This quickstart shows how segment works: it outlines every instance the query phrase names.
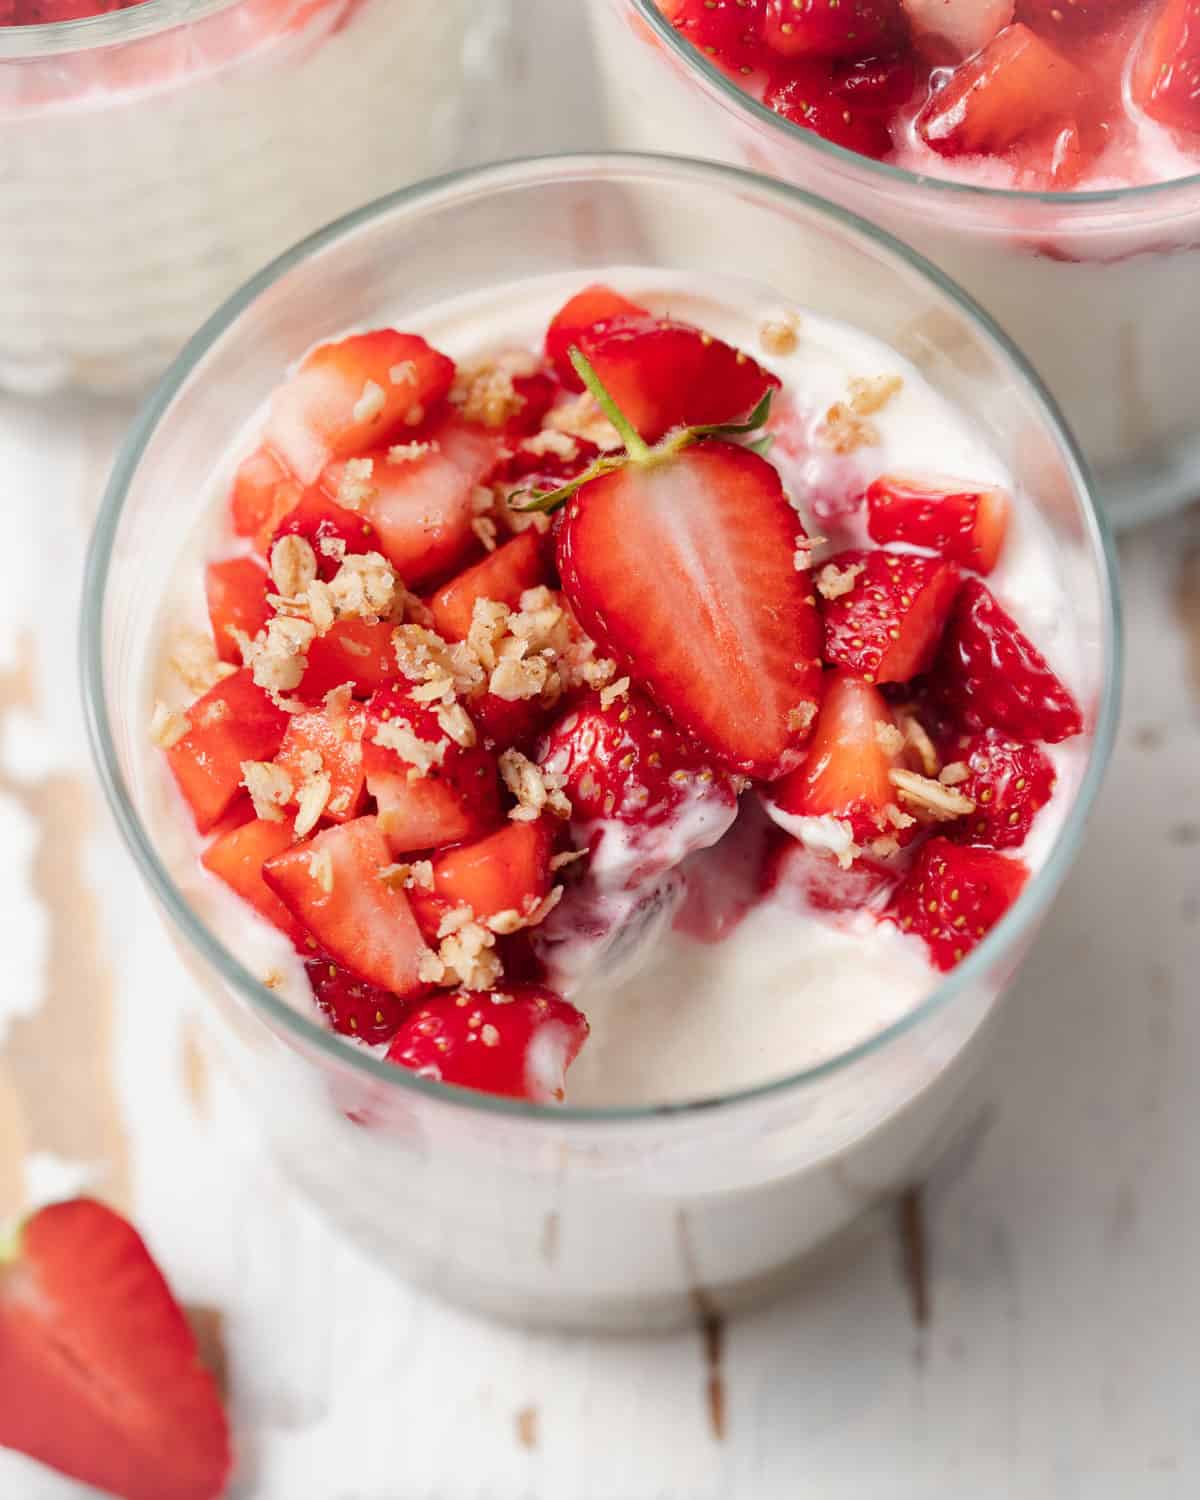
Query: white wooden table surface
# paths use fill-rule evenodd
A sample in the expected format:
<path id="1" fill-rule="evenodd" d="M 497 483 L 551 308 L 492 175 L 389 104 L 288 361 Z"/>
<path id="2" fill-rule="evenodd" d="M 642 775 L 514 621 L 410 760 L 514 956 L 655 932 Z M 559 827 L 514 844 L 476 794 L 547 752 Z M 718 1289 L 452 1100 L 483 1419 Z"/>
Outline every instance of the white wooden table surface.
<path id="1" fill-rule="evenodd" d="M 713 1430 L 708 1349 L 698 1331 L 651 1343 L 528 1335 L 487 1326 L 396 1285 L 342 1244 L 276 1182 L 236 1101 L 207 1069 L 177 1005 L 183 979 L 92 787 L 77 704 L 74 639 L 78 582 L 87 529 L 127 408 L 0 399 L 0 1215 L 85 1182 L 131 1211 L 223 1354 L 242 1456 L 238 1500 L 868 1500 L 1155 1500 L 1200 1494 L 1200 1276 L 1200 1088 L 1200 509 L 1142 531 L 1121 545 L 1130 652 L 1123 736 L 1087 846 L 1010 1000 L 984 1126 L 924 1193 L 925 1319 L 915 1317 L 914 1282 L 896 1223 L 884 1219 L 854 1253 L 815 1273 L 790 1300 L 725 1328 L 720 1360 L 726 1431 Z M 521 22 L 508 56 L 506 119 L 476 133 L 496 154 L 601 141 L 580 21 L 570 0 L 517 0 Z M 63 1500 L 81 1491 L 0 1451 L 2 1500 Z"/>

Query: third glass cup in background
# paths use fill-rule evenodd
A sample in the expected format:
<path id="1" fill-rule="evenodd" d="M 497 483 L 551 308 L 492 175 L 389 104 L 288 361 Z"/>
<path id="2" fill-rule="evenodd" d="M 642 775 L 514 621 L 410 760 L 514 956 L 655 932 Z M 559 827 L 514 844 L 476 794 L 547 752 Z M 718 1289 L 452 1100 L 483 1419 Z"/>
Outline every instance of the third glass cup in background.
<path id="1" fill-rule="evenodd" d="M 487 29 L 500 26 L 508 0 L 447 0 L 413 5 L 391 0 L 144 0 L 130 8 L 77 21 L 35 26 L 0 26 L 0 385 L 32 393 L 70 385 L 106 392 L 138 387 L 157 375 L 197 325 L 243 280 L 298 239 L 373 197 L 450 165 L 458 144 L 459 117 L 473 65 L 487 58 Z"/>
<path id="2" fill-rule="evenodd" d="M 181 356 L 131 434 L 108 489 L 88 570 L 82 635 L 88 710 L 99 770 L 125 838 L 205 999 L 205 1014 L 284 1173 L 379 1261 L 446 1295 L 507 1318 L 580 1327 L 647 1329 L 687 1321 L 701 1292 L 710 1306 L 735 1306 L 776 1287 L 797 1260 L 881 1199 L 918 1179 L 950 1135 L 982 1102 L 977 1078 L 1002 993 L 1073 855 L 1111 747 L 1119 673 L 1113 569 L 1073 445 L 1022 358 L 949 283 L 873 229 L 787 186 L 713 164 L 653 158 L 583 157 L 513 163 L 434 182 L 373 205 L 302 245 L 232 300 Z M 570 272 L 583 284 L 615 266 L 663 270 L 702 282 L 738 270 L 763 294 L 851 324 L 902 351 L 983 435 L 1046 523 L 1079 623 L 1081 691 L 1089 732 L 1087 770 L 1051 852 L 1002 924 L 912 1011 L 865 1042 L 778 1082 L 666 1107 L 554 1108 L 492 1097 L 424 1079 L 336 1036 L 266 987 L 205 918 L 205 880 L 177 806 L 163 804 L 160 766 L 148 734 L 165 583 L 208 504 L 210 468 L 299 351 L 348 327 L 387 323 L 419 328 L 426 312 L 461 296 L 492 296 L 515 281 Z"/>
<path id="3" fill-rule="evenodd" d="M 754 169 L 814 191 L 891 231 L 939 265 L 987 308 L 1032 361 L 1057 397 L 1097 476 L 1101 499 L 1117 525 L 1132 523 L 1195 498 L 1200 489 L 1200 428 L 1194 392 L 1200 380 L 1200 353 L 1189 313 L 1200 290 L 1200 175 L 1178 181 L 1103 192 L 1045 194 L 985 188 L 921 176 L 841 149 L 760 105 L 678 34 L 662 16 L 654 0 L 587 0 L 608 93 L 611 137 L 618 147 L 706 156 Z"/>

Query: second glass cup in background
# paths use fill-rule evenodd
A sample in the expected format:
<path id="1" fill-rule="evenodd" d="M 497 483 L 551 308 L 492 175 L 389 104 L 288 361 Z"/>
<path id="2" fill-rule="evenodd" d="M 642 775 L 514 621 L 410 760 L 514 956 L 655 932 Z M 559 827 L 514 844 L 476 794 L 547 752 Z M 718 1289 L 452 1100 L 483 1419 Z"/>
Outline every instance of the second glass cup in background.
<path id="1" fill-rule="evenodd" d="M 827 197 L 895 234 L 945 270 L 992 313 L 1048 382 L 1098 476 L 1101 498 L 1114 522 L 1125 525 L 1194 499 L 1200 487 L 1200 424 L 1193 392 L 1200 381 L 1200 353 L 1188 315 L 1200 287 L 1200 177 L 1110 192 L 1042 194 L 989 189 L 925 177 L 847 152 L 760 105 L 670 27 L 655 0 L 587 0 L 605 79 L 613 143 L 622 148 L 698 154 L 764 172 Z"/>
<path id="2" fill-rule="evenodd" d="M 652 158 L 584 157 L 520 162 L 457 176 L 391 197 L 326 230 L 259 276 L 215 317 L 178 360 L 131 434 L 113 475 L 90 559 L 82 634 L 88 714 L 100 773 L 125 838 L 205 999 L 208 1019 L 285 1175 L 379 1261 L 450 1297 L 504 1317 L 563 1326 L 649 1329 L 682 1322 L 704 1307 L 736 1306 L 777 1286 L 796 1261 L 880 1200 L 918 1179 L 949 1135 L 980 1103 L 976 1079 L 1001 994 L 1073 857 L 1112 745 L 1119 668 L 1112 564 L 1073 445 L 1022 358 L 968 301 L 913 256 L 869 227 L 789 187 L 711 164 Z M 207 505 L 210 468 L 299 351 L 348 327 L 388 322 L 419 328 L 427 308 L 538 275 L 577 273 L 581 285 L 612 266 L 666 270 L 700 282 L 738 269 L 763 295 L 853 324 L 900 350 L 983 434 L 1046 521 L 1077 614 L 1090 749 L 1082 782 L 1053 851 L 1001 925 L 911 1013 L 862 1045 L 778 1083 L 667 1108 L 559 1109 L 516 1103 L 441 1085 L 380 1061 L 285 1004 L 217 934 L 182 809 L 163 800 L 162 770 L 147 736 L 164 585 Z"/>
<path id="3" fill-rule="evenodd" d="M 452 164 L 472 66 L 487 64 L 489 35 L 502 24 L 508 0 L 437 0 L 437 4 L 400 4 L 395 0 L 147 0 L 131 9 L 70 23 L 0 28 L 0 385 L 32 393 L 72 385 L 108 393 L 136 387 L 156 376 L 199 323 L 242 281 L 300 237 L 378 195 Z"/>

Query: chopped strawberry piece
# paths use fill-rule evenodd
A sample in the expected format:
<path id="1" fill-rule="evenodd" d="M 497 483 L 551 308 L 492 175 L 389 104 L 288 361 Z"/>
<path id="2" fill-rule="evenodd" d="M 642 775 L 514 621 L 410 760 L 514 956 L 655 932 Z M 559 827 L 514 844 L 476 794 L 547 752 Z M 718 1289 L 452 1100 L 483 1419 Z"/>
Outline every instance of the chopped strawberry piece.
<path id="1" fill-rule="evenodd" d="M 431 1079 L 489 1093 L 546 1104 L 564 1098 L 565 1075 L 589 1033 L 585 1017 L 554 991 L 535 985 L 516 985 L 505 991 L 459 993 L 422 1004 L 405 1020 L 389 1048 L 387 1060 Z"/>
<path id="2" fill-rule="evenodd" d="M 578 392 L 585 388 L 570 361 L 568 351 L 573 344 L 577 344 L 584 333 L 618 316 L 648 316 L 645 310 L 605 285 L 597 283 L 587 287 L 568 300 L 551 321 L 545 338 L 545 352 L 559 380 L 567 389 Z"/>
<path id="3" fill-rule="evenodd" d="M 766 0 L 664 0 L 660 7 L 667 18 L 680 34 L 729 72 L 744 77 L 763 62 L 762 30 Z"/>
<path id="4" fill-rule="evenodd" d="M 410 903 L 422 929 L 432 941 L 444 916 L 457 907 L 469 907 L 477 921 L 485 922 L 501 913 L 515 912 L 522 919 L 530 915 L 551 889 L 549 864 L 554 840 L 553 830 L 546 818 L 531 822 L 513 822 L 478 841 L 441 852 L 432 858 L 433 885 L 431 890 L 414 884 L 409 894 Z"/>
<path id="5" fill-rule="evenodd" d="M 222 660 L 238 664 L 243 659 L 233 632 L 238 630 L 252 639 L 265 627 L 272 612 L 267 600 L 270 583 L 265 569 L 253 558 L 243 557 L 209 564 L 206 570 L 206 599 L 212 631 L 218 654 Z"/>
<path id="6" fill-rule="evenodd" d="M 835 63 L 831 71 L 833 91 L 860 111 L 868 111 L 880 114 L 891 114 L 903 108 L 910 101 L 916 86 L 916 66 L 912 53 L 907 52 L 890 56 L 871 56 Z"/>
<path id="7" fill-rule="evenodd" d="M 796 764 L 821 690 L 821 622 L 806 580 L 794 567 L 795 545 L 803 530 L 774 469 L 754 453 L 731 443 L 709 440 L 659 465 L 628 467 L 587 483 L 568 503 L 558 539 L 559 570 L 567 596 L 587 633 L 621 662 L 662 711 L 725 767 L 769 780 Z"/>
<path id="8" fill-rule="evenodd" d="M 503 603 L 516 610 L 523 592 L 550 581 L 550 572 L 541 535 L 531 527 L 517 536 L 459 575 L 437 592 L 429 601 L 435 630 L 447 640 L 465 640 L 470 628 L 475 602 L 482 599 Z"/>
<path id="9" fill-rule="evenodd" d="M 300 499 L 302 490 L 277 457 L 265 448 L 259 448 L 239 465 L 235 475 L 230 498 L 232 525 L 237 535 L 256 539 L 264 552 L 279 521 Z"/>
<path id="10" fill-rule="evenodd" d="M 339 554 L 362 554 L 373 550 L 379 545 L 374 529 L 368 520 L 334 502 L 321 488 L 313 487 L 303 492 L 296 505 L 283 516 L 274 533 L 273 541 L 289 535 L 298 535 L 309 543 L 317 559 L 318 575 L 327 582 L 339 571 Z M 329 551 L 322 547 L 322 542 L 341 545 Z"/>
<path id="11" fill-rule="evenodd" d="M 905 682 L 927 670 L 935 657 L 945 624 L 960 586 L 958 567 L 942 560 L 878 550 L 844 552 L 835 557 L 819 574 L 819 581 L 830 579 L 827 589 L 847 584 L 844 591 L 823 599 L 826 659 L 873 683 Z"/>
<path id="12" fill-rule="evenodd" d="M 519 446 L 500 463 L 492 477 L 492 482 L 509 493 L 518 490 L 534 493 L 552 491 L 585 471 L 602 450 L 595 444 L 579 437 L 567 438 L 564 434 L 559 451 L 539 444 L 536 452 L 523 445 Z"/>
<path id="13" fill-rule="evenodd" d="M 473 527 L 475 490 L 491 474 L 501 450 L 502 438 L 498 433 L 452 417 L 428 430 L 422 438 L 434 446 L 421 456 L 392 463 L 384 449 L 371 454 L 370 496 L 363 502 L 362 516 L 374 525 L 378 547 L 407 585 L 414 588 L 451 571 L 478 542 Z M 337 485 L 336 465 L 324 482 Z"/>
<path id="14" fill-rule="evenodd" d="M 1010 503 L 1007 492 L 998 487 L 972 486 L 951 480 L 885 474 L 867 488 L 868 528 L 871 538 L 879 543 L 900 542 L 927 548 L 985 575 L 994 568 L 1006 533 Z"/>
<path id="15" fill-rule="evenodd" d="M 739 421 L 749 416 L 768 391 L 778 389 L 781 381 L 743 352 L 690 325 L 648 316 L 618 317 L 580 335 L 579 345 L 615 402 L 646 442 L 655 442 L 671 429 L 685 425 L 705 425 Z"/>
<path id="16" fill-rule="evenodd" d="M 996 925 L 1019 895 L 1029 874 L 1022 862 L 987 849 L 958 845 L 938 836 L 921 847 L 910 870 L 896 890 L 888 908 L 888 915 L 903 931 L 911 931 L 923 938 L 938 969 L 951 970 Z"/>
<path id="17" fill-rule="evenodd" d="M 527 748 L 547 726 L 557 710 L 557 705 L 546 705 L 539 696 L 524 699 L 510 700 L 486 691 L 470 699 L 467 706 L 480 736 L 488 745 L 500 750 L 511 747 Z"/>
<path id="18" fill-rule="evenodd" d="M 299 691 L 304 700 L 315 704 L 336 687 L 349 683 L 356 698 L 365 699 L 395 679 L 397 666 L 393 642 L 395 624 L 387 619 L 372 623 L 358 619 L 349 618 L 335 623 L 328 632 L 313 641 L 307 655 L 308 664 Z"/>
<path id="19" fill-rule="evenodd" d="M 1043 740 L 1054 744 L 1082 732 L 1083 718 L 1075 700 L 1038 651 L 981 581 L 969 579 L 964 585 L 947 626 L 934 677 L 934 691 L 961 727 L 971 730 L 993 728 L 1022 741 Z"/>
<path id="20" fill-rule="evenodd" d="M 713 767 L 711 758 L 677 732 L 646 699 L 631 691 L 604 707 L 598 694 L 592 694 L 563 717 L 548 735 L 540 760 L 543 768 L 563 778 L 563 788 L 571 802 L 573 820 L 580 822 L 608 819 L 650 828 L 678 818 L 684 809 L 695 811 L 707 806 L 716 820 L 727 822 L 737 803 L 730 777 Z"/>
<path id="21" fill-rule="evenodd" d="M 885 810 L 897 800 L 889 772 L 901 765 L 900 739 L 891 710 L 878 689 L 848 673 L 838 672 L 829 680 L 804 763 L 774 786 L 772 801 L 784 814 L 800 817 L 831 817 L 849 823 L 854 840 L 864 843 L 896 831 Z"/>
<path id="22" fill-rule="evenodd" d="M 385 329 L 357 335 L 313 349 L 274 394 L 265 430 L 265 442 L 302 484 L 313 484 L 331 461 L 361 453 L 391 441 L 405 430 L 419 424 L 445 398 L 454 377 L 454 363 L 416 336 Z"/>
<path id="23" fill-rule="evenodd" d="M 303 932 L 285 906 L 263 880 L 262 871 L 264 863 L 292 846 L 295 838 L 291 822 L 254 819 L 219 835 L 201 856 L 203 865 L 269 921 L 295 941 L 303 941 Z"/>
<path id="24" fill-rule="evenodd" d="M 1020 140 L 1058 122 L 1066 123 L 1086 108 L 1089 91 L 1088 78 L 1075 65 L 1022 23 L 1015 23 L 1002 29 L 983 50 L 958 66 L 944 85 L 929 97 L 916 119 L 917 133 L 940 155 L 1001 154 Z"/>
<path id="25" fill-rule="evenodd" d="M 905 41 L 908 29 L 901 0 L 767 0 L 763 32 L 765 42 L 775 53 L 788 58 L 859 58 L 884 55 L 899 50 Z"/>
<path id="26" fill-rule="evenodd" d="M 811 848 L 794 839 L 788 839 L 775 853 L 764 887 L 777 899 L 785 899 L 803 913 L 813 910 L 834 914 L 856 913 L 865 910 L 880 910 L 897 883 L 896 874 L 879 860 L 866 855 L 857 856 L 849 867 L 844 867 L 822 850 Z"/>
<path id="27" fill-rule="evenodd" d="M 848 98 L 836 87 L 832 74 L 826 65 L 815 62 L 802 68 L 794 66 L 771 85 L 764 98 L 766 106 L 801 128 L 808 129 L 843 148 L 881 160 L 892 148 L 892 137 L 884 112 Z"/>
<path id="28" fill-rule="evenodd" d="M 954 840 L 1000 848 L 1016 848 L 1024 842 L 1040 809 L 1050 801 L 1057 778 L 1051 761 L 1036 744 L 1025 744 L 991 733 L 953 738 L 942 750 L 948 764 L 962 763 L 970 773 L 963 780 L 954 782 L 956 791 L 976 802 L 975 812 L 957 820 L 947 833 Z"/>
<path id="29" fill-rule="evenodd" d="M 313 946 L 359 979 L 405 999 L 420 994 L 428 988 L 417 972 L 427 949 L 403 890 L 382 877 L 391 863 L 391 853 L 376 818 L 365 817 L 343 825 L 332 827 L 266 861 L 262 876 L 313 939 Z"/>
<path id="30" fill-rule="evenodd" d="M 1132 78 L 1134 99 L 1149 115 L 1168 126 L 1194 132 L 1200 131 L 1200 0 L 1166 0 L 1155 15 L 1145 35 L 1135 62 Z"/>
<path id="31" fill-rule="evenodd" d="M 291 715 L 275 763 L 288 773 L 297 794 L 314 771 L 329 777 L 329 791 L 322 816 L 336 822 L 348 822 L 361 815 L 365 798 L 365 773 L 363 764 L 362 739 L 366 726 L 366 715 L 362 704 L 353 703 L 341 708 L 329 708 Z"/>
<path id="32" fill-rule="evenodd" d="M 402 999 L 387 991 L 359 979 L 326 957 L 306 960 L 305 968 L 317 1005 L 328 1018 L 334 1030 L 340 1034 L 357 1038 L 371 1046 L 390 1040 L 411 1008 L 411 999 Z"/>
<path id="33" fill-rule="evenodd" d="M 210 831 L 241 791 L 243 781 L 242 762 L 271 760 L 280 747 L 288 718 L 254 682 L 250 670 L 244 669 L 222 680 L 187 709 L 190 730 L 165 752 L 178 785 L 190 805 L 200 833 Z"/>
<path id="34" fill-rule="evenodd" d="M 379 805 L 379 824 L 395 856 L 476 838 L 500 821 L 498 769 L 494 755 L 478 744 L 466 748 L 448 736 L 433 706 L 413 700 L 410 686 L 402 682 L 376 693 L 367 706 L 368 728 L 362 747 L 368 789 Z"/>
<path id="35" fill-rule="evenodd" d="M 228 1482 L 232 1461 L 228 1427 L 215 1381 L 200 1362 L 196 1340 L 179 1305 L 137 1232 L 114 1212 L 91 1199 L 78 1199 L 46 1206 L 24 1222 L 17 1234 L 12 1258 L 0 1261 L 0 1443 L 120 1500 L 218 1500 Z"/>
<path id="36" fill-rule="evenodd" d="M 560 390 L 558 382 L 549 374 L 543 371 L 536 371 L 529 375 L 514 375 L 511 382 L 514 395 L 521 401 L 520 409 L 508 419 L 503 428 L 507 442 L 515 442 L 538 432 L 547 413 L 555 402 Z"/>

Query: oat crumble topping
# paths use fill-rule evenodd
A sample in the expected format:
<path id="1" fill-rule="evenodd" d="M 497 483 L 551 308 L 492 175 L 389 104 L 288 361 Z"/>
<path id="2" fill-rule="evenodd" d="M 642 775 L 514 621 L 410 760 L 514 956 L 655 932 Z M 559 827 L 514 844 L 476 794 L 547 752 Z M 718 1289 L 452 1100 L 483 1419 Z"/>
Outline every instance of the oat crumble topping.
<path id="1" fill-rule="evenodd" d="M 525 406 L 525 399 L 514 387 L 514 378 L 535 374 L 540 365 L 535 356 L 524 350 L 509 352 L 459 368 L 449 398 L 467 420 L 478 422 L 492 428 L 502 427 Z"/>
<path id="2" fill-rule="evenodd" d="M 901 799 L 921 815 L 933 821 L 949 821 L 975 811 L 974 801 L 940 782 L 913 772 L 894 768 L 889 773 L 889 780 L 896 787 Z"/>
<path id="3" fill-rule="evenodd" d="M 273 545 L 270 555 L 270 572 L 272 580 L 279 594 L 294 600 L 305 594 L 317 574 L 317 560 L 310 543 L 300 535 L 290 534 L 278 539 Z"/>
<path id="4" fill-rule="evenodd" d="M 833 562 L 822 567 L 816 578 L 817 589 L 826 600 L 833 601 L 853 591 L 856 585 L 858 577 L 865 571 L 865 564 L 855 563 L 840 569 Z"/>
<path id="5" fill-rule="evenodd" d="M 760 325 L 759 336 L 761 345 L 767 353 L 782 357 L 795 353 L 799 343 L 800 318 L 796 312 L 789 310 L 780 317 L 766 320 Z"/>
<path id="6" fill-rule="evenodd" d="M 850 406 L 859 417 L 866 417 L 879 413 L 903 388 L 903 378 L 895 374 L 871 377 L 855 377 L 849 381 Z"/>
<path id="7" fill-rule="evenodd" d="M 511 748 L 504 751 L 499 758 L 500 771 L 506 786 L 519 805 L 510 812 L 510 818 L 516 821 L 534 821 L 544 810 L 564 820 L 571 817 L 571 804 L 562 789 L 563 778 L 535 764 L 519 751 Z"/>
<path id="8" fill-rule="evenodd" d="M 356 511 L 375 496 L 376 488 L 371 482 L 374 471 L 374 461 L 369 458 L 352 458 L 347 461 L 338 488 L 337 503 L 345 509 Z"/>
<path id="9" fill-rule="evenodd" d="M 352 412 L 353 419 L 357 424 L 373 422 L 385 410 L 387 398 L 384 389 L 375 381 L 367 380 Z"/>
<path id="10" fill-rule="evenodd" d="M 211 638 L 196 632 L 182 632 L 177 638 L 170 657 L 170 665 L 189 690 L 198 696 L 206 693 L 219 682 L 234 673 L 237 669 L 232 664 L 221 661 Z"/>
<path id="11" fill-rule="evenodd" d="M 393 718 L 385 721 L 376 728 L 373 738 L 374 743 L 395 751 L 408 765 L 407 777 L 410 782 L 426 777 L 430 770 L 443 763 L 450 741 L 446 737 L 436 742 L 425 741 L 418 736 L 408 721 L 400 718 Z"/>
<path id="12" fill-rule="evenodd" d="M 905 744 L 904 736 L 896 725 L 881 720 L 875 722 L 874 729 L 876 742 L 885 753 L 893 757 L 897 757 L 903 752 Z"/>
<path id="13" fill-rule="evenodd" d="M 150 736 L 152 743 L 164 750 L 170 749 L 188 734 L 190 727 L 190 722 L 185 714 L 177 710 L 170 709 L 165 703 L 160 700 L 155 703 L 150 726 Z"/>
<path id="14" fill-rule="evenodd" d="M 400 465 L 417 461 L 429 455 L 440 451 L 440 444 L 436 439 L 427 441 L 414 441 L 391 445 L 387 452 L 387 462 L 391 465 Z"/>
<path id="15" fill-rule="evenodd" d="M 242 783 L 250 794 L 256 817 L 262 820 L 280 822 L 284 820 L 282 809 L 291 801 L 294 790 L 291 779 L 285 770 L 271 762 L 242 762 Z"/>
<path id="16" fill-rule="evenodd" d="M 969 779 L 971 773 L 969 765 L 962 761 L 957 761 L 944 766 L 937 778 L 943 785 L 952 787 L 959 785 Z"/>

